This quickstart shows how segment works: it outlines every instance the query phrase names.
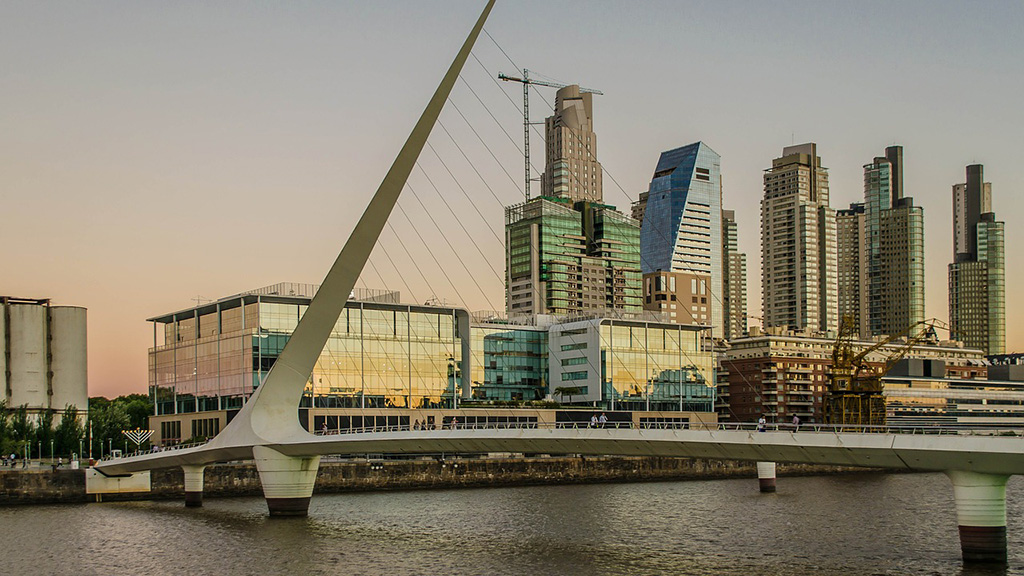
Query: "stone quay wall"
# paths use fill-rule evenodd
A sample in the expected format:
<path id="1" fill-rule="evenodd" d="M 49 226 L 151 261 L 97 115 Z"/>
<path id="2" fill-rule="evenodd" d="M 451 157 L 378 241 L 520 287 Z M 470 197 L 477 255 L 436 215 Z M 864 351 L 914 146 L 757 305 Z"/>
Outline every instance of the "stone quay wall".
<path id="1" fill-rule="evenodd" d="M 757 478 L 755 463 L 713 460 L 651 457 L 510 457 L 506 458 L 474 458 L 361 461 L 323 461 L 320 465 L 314 493 L 515 486 L 539 485 L 722 479 L 727 478 Z M 0 505 L 91 502 L 95 498 L 85 493 L 85 470 L 0 470 Z M 204 497 L 259 496 L 262 492 L 257 471 L 252 463 L 210 465 L 205 469 Z M 104 494 L 103 501 L 184 498 L 183 471 L 179 468 L 153 470 L 151 477 L 152 492 L 127 494 Z M 818 465 L 780 464 L 777 471 L 779 476 L 822 475 L 876 471 L 872 469 Z"/>

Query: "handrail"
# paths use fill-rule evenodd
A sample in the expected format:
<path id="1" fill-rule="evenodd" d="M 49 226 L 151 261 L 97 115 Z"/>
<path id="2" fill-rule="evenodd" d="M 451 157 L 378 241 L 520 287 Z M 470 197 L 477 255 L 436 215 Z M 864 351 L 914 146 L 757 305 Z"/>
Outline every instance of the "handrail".
<path id="1" fill-rule="evenodd" d="M 933 426 L 917 426 L 802 424 L 798 425 L 786 424 L 729 423 L 675 422 L 609 422 L 595 425 L 585 422 L 494 422 L 490 423 L 447 423 L 429 428 L 425 426 L 419 428 L 406 424 L 401 425 L 371 426 L 330 430 L 321 430 L 313 433 L 318 436 L 370 433 L 453 430 L 539 429 L 622 429 L 645 430 L 702 430 L 799 433 L 818 433 L 837 434 L 841 433 L 888 434 L 1007 436 L 1024 437 L 1024 429 L 1010 428 L 956 428 Z"/>

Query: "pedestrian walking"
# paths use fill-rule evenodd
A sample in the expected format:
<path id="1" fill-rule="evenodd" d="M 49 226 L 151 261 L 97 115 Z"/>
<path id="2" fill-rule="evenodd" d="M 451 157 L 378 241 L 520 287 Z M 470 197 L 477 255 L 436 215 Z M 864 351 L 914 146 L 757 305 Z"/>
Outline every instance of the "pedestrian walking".
<path id="1" fill-rule="evenodd" d="M 759 419 L 757 423 L 757 431 L 760 432 L 764 432 L 766 428 L 766 420 L 764 416 L 762 415 Z"/>
<path id="2" fill-rule="evenodd" d="M 592 415 L 590 422 L 590 427 L 594 428 L 598 427 L 599 422 L 597 414 L 596 413 Z"/>
<path id="3" fill-rule="evenodd" d="M 794 431 L 798 431 L 801 422 L 799 417 L 797 416 L 799 415 L 794 414 L 792 422 L 793 423 Z"/>
<path id="4" fill-rule="evenodd" d="M 598 421 L 601 428 L 605 427 L 608 421 L 608 419 L 604 412 L 599 417 Z"/>

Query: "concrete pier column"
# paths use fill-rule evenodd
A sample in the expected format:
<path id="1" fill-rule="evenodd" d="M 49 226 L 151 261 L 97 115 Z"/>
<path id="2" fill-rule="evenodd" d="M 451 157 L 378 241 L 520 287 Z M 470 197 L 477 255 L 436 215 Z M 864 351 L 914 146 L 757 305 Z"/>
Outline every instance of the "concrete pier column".
<path id="1" fill-rule="evenodd" d="M 185 507 L 201 507 L 203 498 L 205 465 L 182 465 L 184 472 Z"/>
<path id="2" fill-rule="evenodd" d="M 945 472 L 953 484 L 963 562 L 980 563 L 1007 563 L 1006 514 L 1006 484 L 1008 476 L 954 470 Z"/>
<path id="3" fill-rule="evenodd" d="M 287 456 L 275 450 L 262 446 L 253 446 L 253 454 L 269 510 L 270 516 L 306 516 L 316 478 L 320 460 L 319 456 L 301 458 Z"/>
<path id="4" fill-rule="evenodd" d="M 776 492 L 776 463 L 772 462 L 757 462 L 756 464 L 760 490 L 763 493 L 771 493 Z"/>

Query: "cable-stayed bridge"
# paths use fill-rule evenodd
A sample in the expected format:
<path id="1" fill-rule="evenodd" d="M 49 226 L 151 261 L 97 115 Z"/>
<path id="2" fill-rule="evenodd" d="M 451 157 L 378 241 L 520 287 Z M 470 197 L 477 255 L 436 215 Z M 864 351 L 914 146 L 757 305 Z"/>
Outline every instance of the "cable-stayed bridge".
<path id="1" fill-rule="evenodd" d="M 101 461 L 94 471 L 109 477 L 180 465 L 185 471 L 186 503 L 201 503 L 204 467 L 217 461 L 255 459 L 271 515 L 306 515 L 322 454 L 396 453 L 457 453 L 512 452 L 675 456 L 777 462 L 799 462 L 945 472 L 953 482 L 964 560 L 1006 561 L 1005 484 L 1010 475 L 1024 473 L 1024 438 L 966 433 L 924 434 L 919 430 L 889 429 L 858 431 L 813 428 L 761 431 L 726 425 L 707 428 L 585 427 L 456 427 L 445 430 L 369 429 L 347 434 L 311 435 L 300 427 L 296 411 L 315 364 L 387 223 L 448 98 L 494 4 L 490 0 L 434 93 L 407 140 L 268 375 L 227 427 L 207 444 Z"/>

